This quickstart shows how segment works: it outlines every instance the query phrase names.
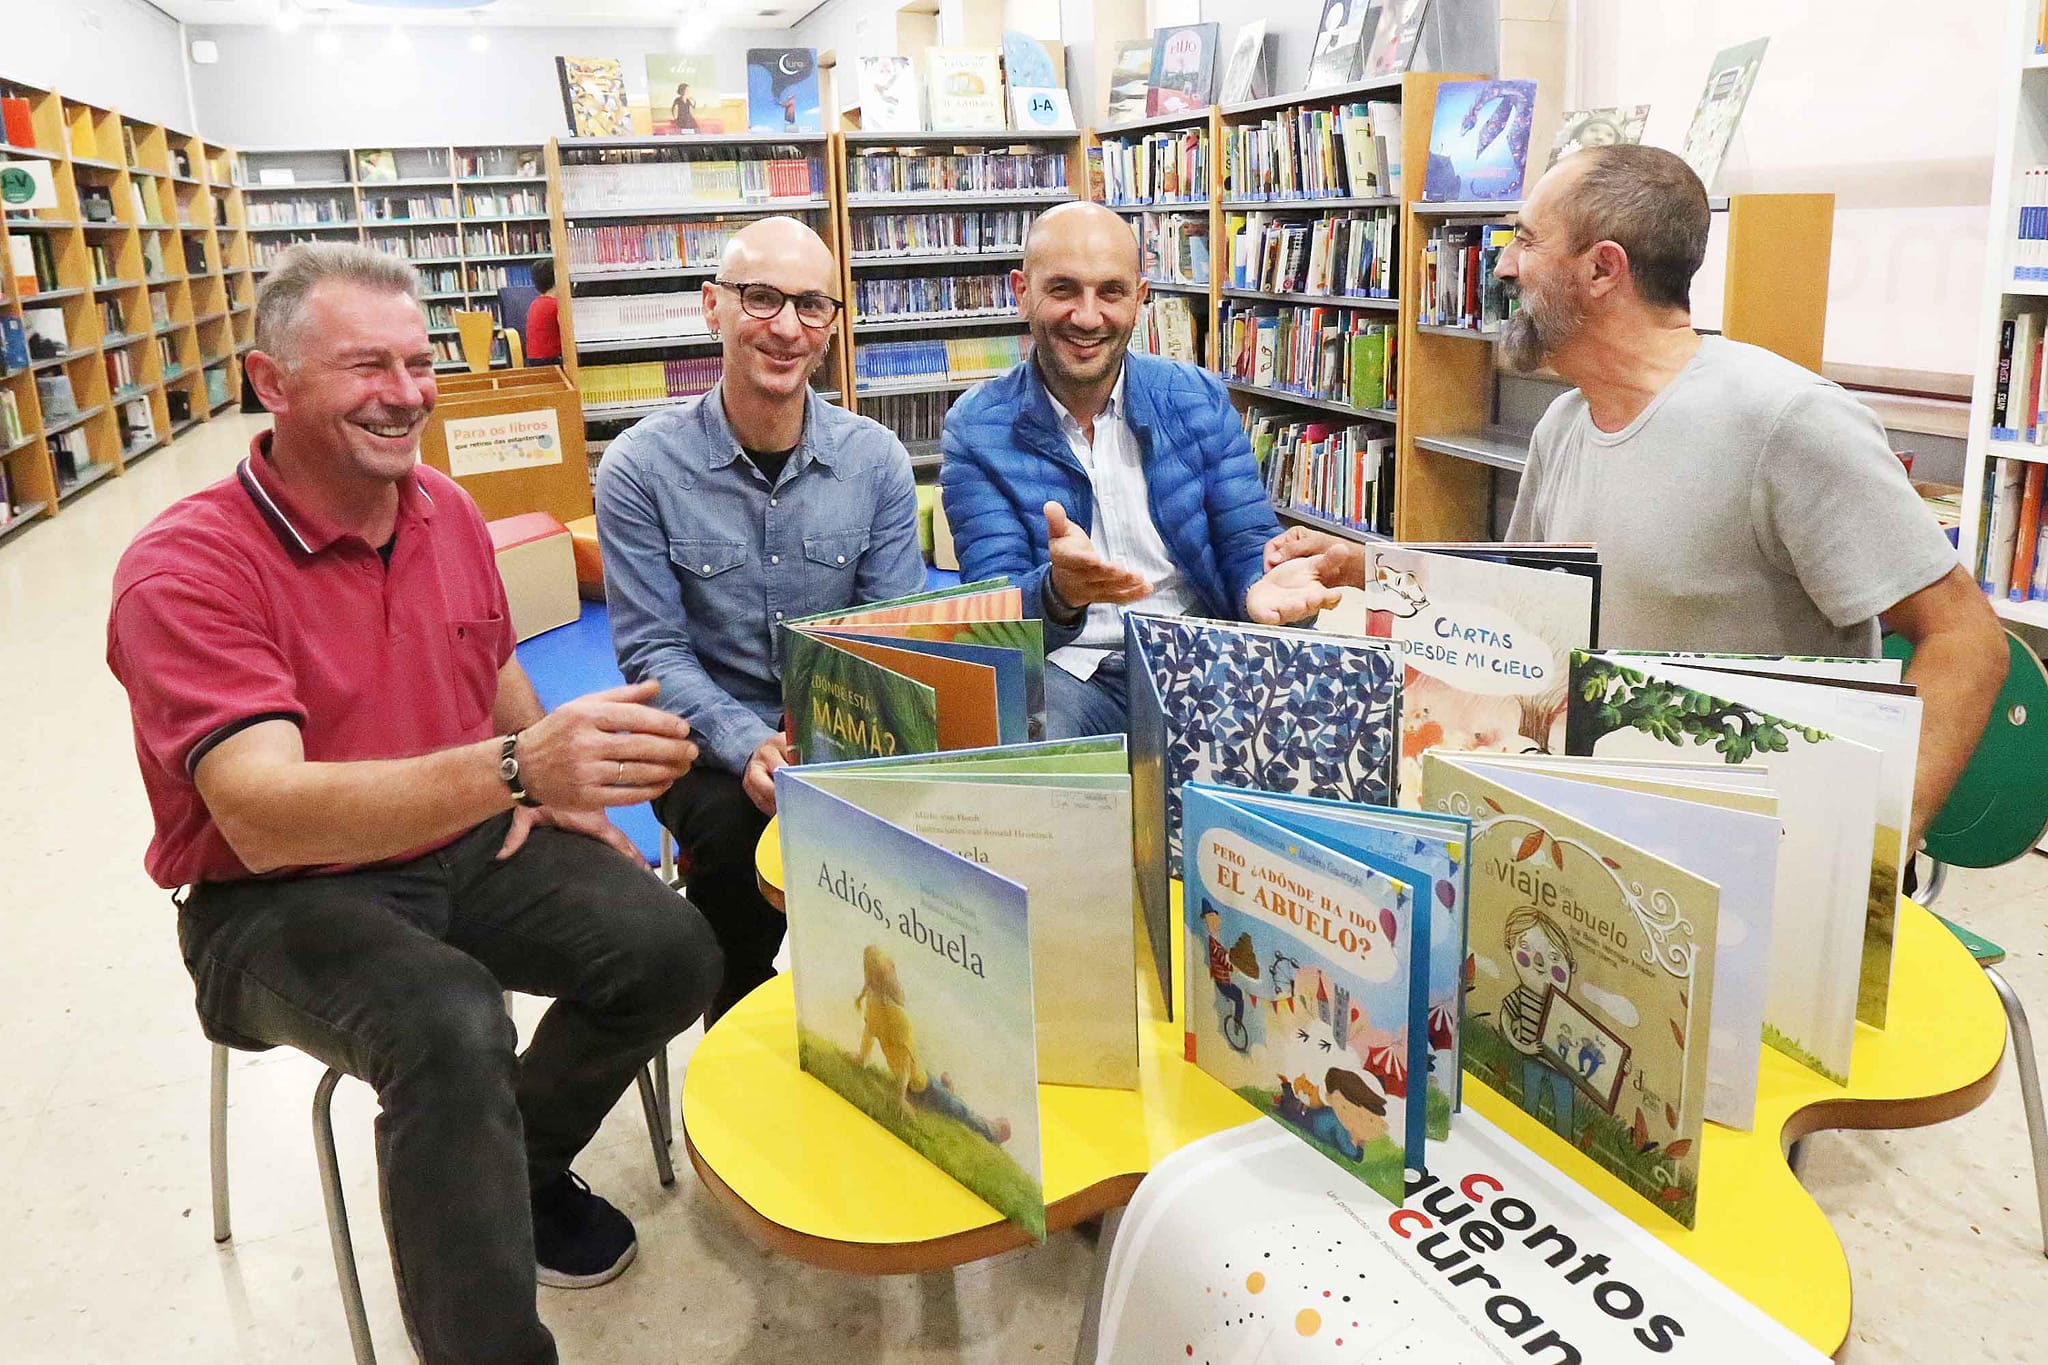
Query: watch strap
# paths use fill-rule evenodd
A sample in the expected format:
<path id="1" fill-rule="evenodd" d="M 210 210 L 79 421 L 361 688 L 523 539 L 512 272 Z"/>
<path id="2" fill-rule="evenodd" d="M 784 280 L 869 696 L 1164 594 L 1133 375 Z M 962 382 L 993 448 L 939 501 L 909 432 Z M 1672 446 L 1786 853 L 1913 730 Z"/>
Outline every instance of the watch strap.
<path id="1" fill-rule="evenodd" d="M 531 794 L 524 785 L 516 752 L 519 731 L 515 731 L 504 736 L 500 750 L 499 774 L 517 804 L 529 808 L 538 808 L 542 803 Z"/>

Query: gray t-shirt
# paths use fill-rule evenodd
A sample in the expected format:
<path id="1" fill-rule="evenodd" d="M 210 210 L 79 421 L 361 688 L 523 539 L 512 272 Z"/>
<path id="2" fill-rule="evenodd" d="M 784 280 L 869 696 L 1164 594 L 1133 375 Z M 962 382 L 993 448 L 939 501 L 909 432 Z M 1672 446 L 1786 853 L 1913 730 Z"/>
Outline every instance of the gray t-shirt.
<path id="1" fill-rule="evenodd" d="M 1866 657 L 1879 652 L 1878 614 L 1943 577 L 1960 559 L 1906 478 L 1877 418 L 1840 387 L 1762 348 L 1706 335 L 1695 356 L 1625 429 L 1607 434 L 1593 426 L 1585 397 L 1576 389 L 1555 399 L 1536 428 L 1507 539 L 1595 543 L 1603 566 L 1599 638 L 1604 647 Z"/>

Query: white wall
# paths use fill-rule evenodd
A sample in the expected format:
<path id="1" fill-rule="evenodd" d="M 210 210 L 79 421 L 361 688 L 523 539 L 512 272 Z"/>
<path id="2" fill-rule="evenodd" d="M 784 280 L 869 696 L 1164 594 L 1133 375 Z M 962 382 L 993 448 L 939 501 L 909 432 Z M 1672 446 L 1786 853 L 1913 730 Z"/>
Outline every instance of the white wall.
<path id="1" fill-rule="evenodd" d="M 1650 103 L 1646 143 L 1674 148 L 1681 143 L 1714 53 L 1759 36 L 1770 38 L 1758 81 L 1715 188 L 1720 193 L 1751 191 L 1834 192 L 1837 205 L 1825 352 L 1828 362 L 1967 375 L 1975 362 L 2000 68 L 2008 5 L 1985 0 L 1929 5 L 1922 0 L 1718 0 L 1713 4 L 1651 4 L 1638 0 L 1578 0 L 1578 107 Z"/>
<path id="2" fill-rule="evenodd" d="M 187 101 L 177 24 L 164 13 L 141 0 L 0 0 L 0 74 L 86 102 L 186 132 L 197 131 Z"/>
<path id="3" fill-rule="evenodd" d="M 646 54 L 685 50 L 709 53 L 716 59 L 721 92 L 744 93 L 746 48 L 797 45 L 787 30 L 719 29 L 680 49 L 672 29 L 490 27 L 486 51 L 472 52 L 463 27 L 418 27 L 408 31 L 410 49 L 394 50 L 386 27 L 336 26 L 337 52 L 321 52 L 311 26 L 289 36 L 267 26 L 230 26 L 190 30 L 219 44 L 220 62 L 192 68 L 199 124 L 206 138 L 236 146 L 393 146 L 540 140 L 568 133 L 553 59 L 559 55 L 619 58 L 631 97 L 644 98 Z"/>

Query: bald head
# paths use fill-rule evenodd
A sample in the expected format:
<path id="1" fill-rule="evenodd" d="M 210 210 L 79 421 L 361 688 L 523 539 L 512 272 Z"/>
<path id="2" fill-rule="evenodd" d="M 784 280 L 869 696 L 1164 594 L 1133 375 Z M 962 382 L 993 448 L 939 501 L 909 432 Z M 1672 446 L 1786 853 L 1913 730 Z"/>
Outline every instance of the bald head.
<path id="1" fill-rule="evenodd" d="M 1023 268 L 1028 276 L 1050 256 L 1072 256 L 1091 260 L 1106 268 L 1128 265 L 1128 277 L 1135 282 L 1139 269 L 1137 238 L 1124 218 L 1099 204 L 1087 201 L 1072 201 L 1057 206 L 1036 217 L 1027 235 L 1023 254 Z"/>
<path id="2" fill-rule="evenodd" d="M 816 291 L 837 295 L 836 267 L 830 249 L 814 230 L 795 217 L 780 216 L 761 219 L 745 227 L 728 242 L 721 258 L 721 277 L 728 280 L 771 283 L 789 293 Z"/>

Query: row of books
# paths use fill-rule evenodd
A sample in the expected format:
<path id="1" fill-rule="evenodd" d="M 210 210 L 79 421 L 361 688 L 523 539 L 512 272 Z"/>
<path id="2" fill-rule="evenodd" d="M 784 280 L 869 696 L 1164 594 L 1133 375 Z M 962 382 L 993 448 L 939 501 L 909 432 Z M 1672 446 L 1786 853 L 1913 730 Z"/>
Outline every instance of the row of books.
<path id="1" fill-rule="evenodd" d="M 1486 333 L 1496 332 L 1516 310 L 1515 302 L 1493 272 L 1501 252 L 1512 240 L 1512 228 L 1502 224 L 1445 223 L 1435 227 L 1423 247 L 1418 323 L 1426 325 L 1467 328 Z"/>
<path id="2" fill-rule="evenodd" d="M 2036 165 L 2021 172 L 2021 182 L 2012 249 L 2012 278 L 2017 281 L 2048 281 L 2048 166 Z"/>
<path id="3" fill-rule="evenodd" d="M 1223 166 L 1226 197 L 1249 200 L 1398 196 L 1401 192 L 1401 105 L 1376 101 L 1318 109 L 1308 108 L 1275 114 L 1260 122 L 1228 127 L 1224 133 Z"/>
<path id="4" fill-rule="evenodd" d="M 1311 219 L 1258 212 L 1231 215 L 1225 220 L 1230 250 L 1230 283 L 1233 288 L 1368 298 L 1394 298 L 1398 282 L 1398 209 L 1372 209 L 1320 215 Z"/>
<path id="5" fill-rule="evenodd" d="M 866 277 L 855 281 L 853 305 L 856 321 L 903 321 L 918 318 L 948 318 L 1003 314 L 1015 309 L 1016 299 L 1008 273 L 976 275 L 924 276 L 890 279 Z"/>
<path id="6" fill-rule="evenodd" d="M 570 269 L 579 272 L 601 272 L 608 269 L 633 270 L 663 266 L 716 266 L 731 238 L 746 225 L 743 221 L 710 220 L 704 221 L 645 223 L 566 228 Z"/>
<path id="7" fill-rule="evenodd" d="M 471 226 L 464 229 L 464 255 L 544 254 L 550 250 L 548 229 L 545 225 L 512 223 L 485 227 Z"/>
<path id="8" fill-rule="evenodd" d="M 2048 528 L 2041 515 L 2044 476 L 2048 476 L 2048 465 L 2029 459 L 1999 458 L 1986 461 L 1985 500 L 1981 523 L 1986 529 L 1980 544 L 1976 572 L 1981 586 L 1991 596 L 2012 601 L 2048 600 Z"/>
<path id="9" fill-rule="evenodd" d="M 137 387 L 140 382 L 140 375 L 133 358 L 126 350 L 118 349 L 104 353 L 102 357 L 106 372 L 110 391 L 117 394 L 125 390 Z"/>
<path id="10" fill-rule="evenodd" d="M 562 166 L 562 201 L 567 210 L 647 209 L 657 211 L 682 205 L 757 203 L 817 198 L 824 194 L 825 168 L 820 158 L 722 159 L 686 159 L 650 154 L 648 158 Z"/>
<path id="11" fill-rule="evenodd" d="M 1154 294 L 1140 309 L 1130 344 L 1132 350 L 1199 365 L 1201 361 L 1200 334 L 1196 312 L 1190 299 L 1182 294 Z"/>
<path id="12" fill-rule="evenodd" d="M 401 235 L 369 237 L 366 244 L 385 254 L 407 257 L 440 258 L 456 257 L 463 254 L 460 235 L 452 230 L 429 230 L 414 228 Z"/>
<path id="13" fill-rule="evenodd" d="M 449 362 L 457 362 L 464 359 L 459 338 L 437 338 L 430 343 L 436 363 Z"/>
<path id="14" fill-rule="evenodd" d="M 1134 141 L 1110 139 L 1101 142 L 1100 155 L 1104 202 L 1113 205 L 1148 205 L 1170 203 L 1207 203 L 1210 163 L 1207 130 L 1199 128 L 1153 133 Z"/>
<path id="15" fill-rule="evenodd" d="M 979 252 L 1020 249 L 1038 210 L 1020 209 L 980 209 L 955 212 L 897 213 L 864 214 L 851 220 L 851 252 L 856 259 L 867 257 L 879 258 L 901 253 Z"/>
<path id="16" fill-rule="evenodd" d="M 116 411 L 118 428 L 124 456 L 133 456 L 155 445 L 159 438 L 150 404 L 147 398 L 136 398 L 120 404 Z"/>
<path id="17" fill-rule="evenodd" d="M 707 392 L 719 381 L 723 359 L 714 355 L 627 364 L 582 366 L 578 370 L 578 384 L 585 406 L 657 402 L 670 397 L 691 397 Z"/>
<path id="18" fill-rule="evenodd" d="M 538 188 L 500 191 L 467 191 L 462 197 L 462 211 L 465 216 L 544 214 L 548 211 L 544 192 Z"/>
<path id="19" fill-rule="evenodd" d="M 490 265 L 469 264 L 465 268 L 468 274 L 468 288 L 470 292 L 495 291 L 509 287 L 527 287 L 532 285 L 531 265 L 522 263 Z M 472 300 L 473 305 L 480 301 Z"/>
<path id="20" fill-rule="evenodd" d="M 59 495 L 67 493 L 97 471 L 98 467 L 92 459 L 83 428 L 74 429 L 48 437 L 48 448 L 56 469 Z"/>
<path id="21" fill-rule="evenodd" d="M 1210 282 L 1211 267 L 1207 217 L 1148 212 L 1133 218 L 1131 224 L 1140 246 L 1141 270 L 1146 279 L 1205 286 Z"/>
<path id="22" fill-rule="evenodd" d="M 1001 375 L 1023 361 L 1029 350 L 1029 336 L 1021 334 L 862 344 L 854 348 L 855 391 L 919 381 L 971 381 Z"/>
<path id="23" fill-rule="evenodd" d="M 1392 535 L 1394 470 L 1392 430 L 1378 425 L 1301 420 L 1299 414 L 1252 405 L 1243 412 L 1244 426 L 1273 502 L 1281 508 L 1310 513 L 1368 532 Z"/>
<path id="24" fill-rule="evenodd" d="M 1059 153 L 992 151 L 961 153 L 935 153 L 904 149 L 865 149 L 849 159 L 848 190 L 849 196 L 880 196 L 956 192 L 990 194 L 1056 191 L 1068 188 L 1067 158 Z"/>
<path id="25" fill-rule="evenodd" d="M 2048 444 L 2048 422 L 2043 422 L 2044 343 L 2048 343 L 2048 311 L 2031 310 L 2001 320 L 1999 346 L 1991 403 L 1990 439 L 2040 446 Z"/>
<path id="26" fill-rule="evenodd" d="M 361 216 L 364 221 L 446 220 L 456 218 L 455 202 L 452 194 L 410 193 L 405 195 L 365 195 L 362 201 Z"/>
<path id="27" fill-rule="evenodd" d="M 576 306 L 578 340 L 593 341 L 708 335 L 701 292 L 666 292 L 578 298 Z"/>
<path id="28" fill-rule="evenodd" d="M 59 288 L 59 278 L 53 244 L 45 233 L 24 233 L 10 236 L 8 240 L 11 268 L 17 292 L 27 294 Z"/>
<path id="29" fill-rule="evenodd" d="M 347 223 L 355 221 L 359 215 L 352 197 L 330 195 L 293 198 L 252 197 L 245 206 L 245 222 L 251 226 L 279 226 L 320 223 Z"/>
<path id="30" fill-rule="evenodd" d="M 942 434 L 944 421 L 955 395 L 948 392 L 883 395 L 861 402 L 862 415 L 874 419 L 895 434 L 905 444 L 938 442 Z"/>
<path id="31" fill-rule="evenodd" d="M 1220 322 L 1220 353 L 1225 374 L 1240 381 L 1369 410 L 1390 409 L 1396 393 L 1396 331 L 1390 324 L 1370 321 L 1356 310 L 1320 307 L 1228 304 Z"/>
<path id="32" fill-rule="evenodd" d="M 430 294 L 458 293 L 464 289 L 460 267 L 451 265 L 418 267 L 423 292 Z"/>
<path id="33" fill-rule="evenodd" d="M 460 179 L 519 176 L 540 177 L 542 173 L 541 152 L 537 149 L 490 148 L 473 151 L 458 151 L 455 156 L 455 176 Z"/>
<path id="34" fill-rule="evenodd" d="M 28 434 L 20 412 L 18 401 L 11 389 L 0 388 L 0 448 L 11 448 L 21 442 Z M 4 478 L 5 465 L 0 463 L 0 478 Z M 6 511 L 5 505 L 0 505 L 0 511 Z M 0 496 L 0 504 L 4 504 L 5 498 Z"/>

